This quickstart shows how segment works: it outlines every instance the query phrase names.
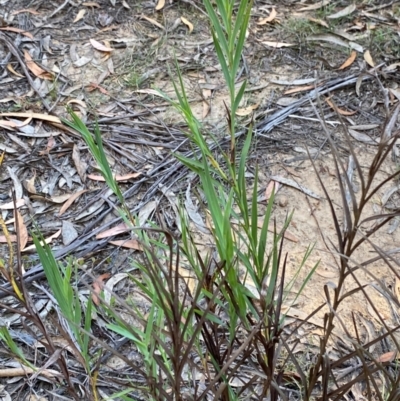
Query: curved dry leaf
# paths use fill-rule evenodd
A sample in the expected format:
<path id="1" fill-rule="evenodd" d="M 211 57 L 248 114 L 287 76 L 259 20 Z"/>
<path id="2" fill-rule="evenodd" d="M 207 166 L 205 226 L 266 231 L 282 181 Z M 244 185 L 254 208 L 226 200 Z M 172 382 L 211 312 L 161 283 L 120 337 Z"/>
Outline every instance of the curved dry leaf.
<path id="1" fill-rule="evenodd" d="M 72 157 L 72 159 L 74 163 L 77 170 L 78 174 L 82 181 L 83 182 L 85 181 L 86 177 L 87 163 L 86 163 L 82 160 L 80 155 L 80 151 L 77 145 L 75 143 L 73 146 Z"/>
<path id="2" fill-rule="evenodd" d="M 298 10 L 299 11 L 305 11 L 316 10 L 323 7 L 327 6 L 331 1 L 332 0 L 321 0 L 321 1 L 316 3 L 309 6 L 304 7 Z"/>
<path id="3" fill-rule="evenodd" d="M 107 283 L 105 287 L 108 290 L 104 291 L 104 300 L 107 306 L 110 303 L 113 290 L 115 285 L 122 280 L 130 276 L 126 273 L 118 273 L 114 275 L 107 281 Z"/>
<path id="4" fill-rule="evenodd" d="M 129 226 L 125 223 L 121 223 L 116 226 L 102 232 L 96 235 L 96 239 L 103 239 L 109 237 L 110 237 L 123 233 L 127 232 L 130 230 Z"/>
<path id="5" fill-rule="evenodd" d="M 249 115 L 255 110 L 259 107 L 260 103 L 259 103 L 243 108 L 237 109 L 236 114 L 236 115 L 241 116 L 245 116 Z"/>
<path id="6" fill-rule="evenodd" d="M 158 2 L 155 8 L 155 10 L 159 11 L 160 10 L 164 8 L 165 4 L 165 0 L 158 0 Z"/>
<path id="7" fill-rule="evenodd" d="M 350 66 L 355 61 L 357 54 L 357 53 L 354 49 L 351 53 L 351 54 L 347 60 L 338 68 L 338 70 L 342 70 Z"/>
<path id="8" fill-rule="evenodd" d="M 73 23 L 77 22 L 83 18 L 86 12 L 86 9 L 81 9 L 76 16 L 73 22 Z"/>
<path id="9" fill-rule="evenodd" d="M 341 109 L 334 104 L 333 102 L 328 99 L 325 99 L 329 106 L 338 113 L 345 116 L 349 116 L 353 115 L 357 113 L 357 111 L 349 111 Z"/>
<path id="10" fill-rule="evenodd" d="M 67 105 L 72 104 L 77 104 L 81 106 L 86 109 L 87 107 L 86 103 L 84 101 L 77 99 L 72 99 L 67 102 Z"/>
<path id="11" fill-rule="evenodd" d="M 375 64 L 373 60 L 369 50 L 366 50 L 364 54 L 364 59 L 370 67 L 375 67 Z"/>
<path id="12" fill-rule="evenodd" d="M 31 72 L 37 77 L 41 77 L 45 75 L 46 73 L 46 71 L 44 70 L 35 63 L 32 58 L 28 51 L 25 48 L 24 53 L 24 55 L 26 63 L 26 65 Z"/>
<path id="13" fill-rule="evenodd" d="M 377 359 L 377 361 L 381 363 L 388 363 L 392 362 L 396 359 L 398 359 L 400 355 L 399 355 L 398 351 L 391 351 L 380 355 Z"/>
<path id="14" fill-rule="evenodd" d="M 323 26 L 327 28 L 329 28 L 329 24 L 325 21 L 320 19 L 318 19 L 311 17 L 307 17 L 308 20 L 317 24 Z"/>
<path id="15" fill-rule="evenodd" d="M 37 190 L 36 192 L 35 182 L 36 178 L 36 174 L 34 174 L 30 179 L 25 181 L 25 187 L 30 194 L 36 194 Z"/>
<path id="16" fill-rule="evenodd" d="M 45 121 L 53 122 L 56 123 L 61 124 L 61 120 L 57 117 L 45 114 L 40 113 L 20 112 L 6 112 L 4 113 L 0 113 L 0 117 L 23 117 L 35 119 L 39 119 Z"/>
<path id="17" fill-rule="evenodd" d="M 127 9 L 131 9 L 131 8 L 128 3 L 124 0 L 122 2 L 123 7 Z"/>
<path id="18" fill-rule="evenodd" d="M 22 29 L 14 27 L 1 27 L 0 30 L 13 32 L 22 34 L 23 35 L 31 39 L 34 39 L 33 35 L 30 33 Z"/>
<path id="19" fill-rule="evenodd" d="M 275 7 L 274 9 L 273 7 L 268 17 L 260 19 L 256 24 L 259 25 L 263 25 L 274 20 L 276 18 L 277 14 Z"/>
<path id="20" fill-rule="evenodd" d="M 137 240 L 131 239 L 129 240 L 121 240 L 109 241 L 108 243 L 121 247 L 142 251 L 143 249 L 139 242 Z"/>
<path id="21" fill-rule="evenodd" d="M 0 165 L 1 167 L 4 157 L 4 153 L 15 154 L 13 153 L 18 153 L 19 151 L 9 146 L 3 145 L 5 144 L 0 143 L 0 150 L 3 152 L 0 156 Z M 8 134 L 11 135 L 13 134 Z"/>
<path id="22" fill-rule="evenodd" d="M 60 208 L 59 215 L 60 216 L 67 211 L 67 210 L 77 198 L 78 198 L 84 193 L 89 191 L 86 189 L 77 192 L 69 197 L 69 198 L 65 204 Z"/>
<path id="23" fill-rule="evenodd" d="M 82 3 L 83 6 L 92 7 L 101 8 L 101 7 L 98 3 L 94 2 L 86 2 Z"/>
<path id="24" fill-rule="evenodd" d="M 188 29 L 189 29 L 189 33 L 191 33 L 192 32 L 194 28 L 193 24 L 184 17 L 181 17 L 181 21 L 186 25 L 187 25 Z"/>
<path id="25" fill-rule="evenodd" d="M 0 210 L 13 210 L 14 208 L 14 204 L 13 202 L 9 202 L 2 205 L 0 205 Z M 25 204 L 25 200 L 23 199 L 18 199 L 15 206 L 18 208 L 24 206 Z"/>
<path id="26" fill-rule="evenodd" d="M 336 13 L 327 16 L 328 19 L 336 19 L 344 17 L 349 15 L 355 11 L 356 10 L 356 6 L 354 3 L 350 5 L 341 10 Z"/>
<path id="27" fill-rule="evenodd" d="M 140 172 L 136 172 L 138 173 L 134 173 L 123 175 L 117 175 L 113 178 L 118 182 L 123 181 L 127 181 L 131 179 L 139 177 L 142 173 Z M 91 174 L 87 176 L 88 178 L 96 181 L 100 181 L 105 182 L 105 180 L 103 176 L 100 176 Z"/>
<path id="28" fill-rule="evenodd" d="M 93 303 L 98 306 L 100 303 L 98 296 L 102 290 L 104 286 L 103 282 L 108 279 L 110 278 L 110 273 L 104 273 L 96 278 L 94 281 L 92 285 L 93 289 L 92 296 Z"/>
<path id="29" fill-rule="evenodd" d="M 273 180 L 271 180 L 267 186 L 265 194 L 265 199 L 268 201 L 271 196 L 273 191 L 274 191 L 275 196 L 278 191 L 280 187 L 280 184 L 277 182 Z"/>
<path id="30" fill-rule="evenodd" d="M 24 77 L 23 75 L 15 71 L 12 65 L 13 64 L 8 63 L 7 66 L 7 70 L 11 71 L 10 72 L 18 77 Z"/>
<path id="31" fill-rule="evenodd" d="M 324 41 L 336 44 L 337 45 L 345 47 L 349 47 L 349 43 L 348 42 L 333 34 L 314 34 L 316 35 L 311 35 L 306 38 L 307 41 Z"/>
<path id="32" fill-rule="evenodd" d="M 22 216 L 18 209 L 17 208 L 14 212 L 15 217 L 15 221 L 18 220 L 18 227 L 15 227 L 16 231 L 17 232 L 19 236 L 20 246 L 20 250 L 22 250 L 26 247 L 28 240 L 28 231 L 25 224 Z"/>
<path id="33" fill-rule="evenodd" d="M 110 52 L 114 50 L 114 49 L 103 44 L 99 42 L 94 39 L 90 39 L 90 42 L 91 44 L 96 50 L 104 52 Z"/>
<path id="34" fill-rule="evenodd" d="M 296 93 L 308 90 L 315 89 L 315 85 L 305 85 L 307 86 L 303 86 L 295 88 L 290 89 L 282 93 L 285 95 Z"/>
<path id="35" fill-rule="evenodd" d="M 53 239 L 55 239 L 59 237 L 61 233 L 61 229 L 54 234 L 45 239 L 44 242 L 47 244 L 49 244 L 51 243 Z M 33 244 L 23 249 L 23 252 L 31 251 L 36 249 L 35 245 Z M 44 245 L 43 242 L 43 241 L 40 241 L 41 244 Z"/>
<path id="36" fill-rule="evenodd" d="M 150 18 L 144 15 L 141 15 L 141 18 L 146 20 L 156 26 L 163 30 L 165 30 L 164 26 L 159 23 L 153 19 Z"/>
<path id="37" fill-rule="evenodd" d="M 22 13 L 30 13 L 34 15 L 40 15 L 40 13 L 33 9 L 26 8 L 28 9 L 22 9 L 16 10 L 11 13 L 12 15 L 16 15 Z M 4 5 L 4 2 L 3 3 Z"/>
<path id="38" fill-rule="evenodd" d="M 294 46 L 294 44 L 286 43 L 282 42 L 266 41 L 262 41 L 261 43 L 268 46 L 276 48 L 289 47 Z"/>

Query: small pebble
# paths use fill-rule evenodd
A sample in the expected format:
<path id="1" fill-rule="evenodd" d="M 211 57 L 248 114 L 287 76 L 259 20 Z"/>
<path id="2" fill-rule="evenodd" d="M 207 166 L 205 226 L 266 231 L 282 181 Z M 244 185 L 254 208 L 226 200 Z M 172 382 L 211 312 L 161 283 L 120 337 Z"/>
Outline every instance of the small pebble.
<path id="1" fill-rule="evenodd" d="M 285 197 L 280 197 L 279 201 L 278 202 L 279 206 L 284 207 L 286 207 L 288 204 L 288 199 Z"/>

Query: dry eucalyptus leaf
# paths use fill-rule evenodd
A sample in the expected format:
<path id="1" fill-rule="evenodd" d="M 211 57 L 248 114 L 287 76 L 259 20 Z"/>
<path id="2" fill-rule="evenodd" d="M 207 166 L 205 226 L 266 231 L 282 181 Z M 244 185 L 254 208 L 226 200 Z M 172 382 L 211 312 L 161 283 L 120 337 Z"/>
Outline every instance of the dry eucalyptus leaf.
<path id="1" fill-rule="evenodd" d="M 23 117 L 42 120 L 56 123 L 61 124 L 61 120 L 57 117 L 45 114 L 38 113 L 22 112 L 7 112 L 3 113 L 0 113 L 0 117 Z"/>
<path id="2" fill-rule="evenodd" d="M 369 50 L 366 50 L 364 54 L 364 59 L 370 67 L 375 67 L 375 64 L 373 60 Z"/>
<path id="3" fill-rule="evenodd" d="M 72 159 L 74 163 L 77 170 L 78 174 L 82 181 L 83 182 L 85 181 L 86 177 L 87 164 L 81 159 L 79 149 L 76 144 L 74 144 L 72 154 Z"/>
<path id="4" fill-rule="evenodd" d="M 192 32 L 194 28 L 193 24 L 184 17 L 181 17 L 181 21 L 186 25 L 187 25 L 188 29 L 189 29 L 189 33 L 191 33 Z"/>
<path id="5" fill-rule="evenodd" d="M 165 28 L 159 23 L 153 19 L 150 18 L 144 15 L 141 15 L 141 18 L 146 20 L 156 26 L 163 30 L 165 30 Z"/>
<path id="6" fill-rule="evenodd" d="M 323 20 L 314 18 L 312 17 L 307 17 L 308 20 L 317 24 L 323 26 L 327 28 L 329 28 L 329 26 L 327 22 Z"/>
<path id="7" fill-rule="evenodd" d="M 275 8 L 272 8 L 272 9 L 268 17 L 260 19 L 257 23 L 257 25 L 263 25 L 269 22 L 272 22 L 276 17 L 277 13 Z"/>
<path id="8" fill-rule="evenodd" d="M 289 47 L 291 47 L 295 45 L 293 44 L 281 42 L 267 41 L 266 41 L 262 41 L 261 43 L 267 46 L 276 48 Z"/>
<path id="9" fill-rule="evenodd" d="M 136 172 L 138 173 L 134 173 L 123 175 L 117 175 L 114 177 L 117 182 L 123 181 L 127 181 L 138 177 L 143 173 L 139 172 Z M 105 182 L 105 180 L 103 176 L 93 175 L 94 174 L 89 174 L 87 177 L 92 180 Z"/>
<path id="10" fill-rule="evenodd" d="M 304 7 L 298 10 L 301 11 L 307 11 L 321 9 L 319 8 L 325 7 L 332 1 L 330 0 L 323 0 L 309 6 Z"/>
<path id="11" fill-rule="evenodd" d="M 44 78 L 48 73 L 36 64 L 33 60 L 31 56 L 27 50 L 24 50 L 24 56 L 26 64 L 26 65 L 31 72 L 37 77 Z"/>
<path id="12" fill-rule="evenodd" d="M 83 56 L 78 59 L 79 60 L 73 61 L 73 65 L 76 67 L 81 67 L 87 64 L 92 61 L 92 59 L 94 58 L 90 57 Z"/>
<path id="13" fill-rule="evenodd" d="M 1 27 L 0 30 L 12 32 L 19 33 L 33 40 L 34 38 L 32 34 L 23 29 L 18 28 L 14 27 Z"/>
<path id="14" fill-rule="evenodd" d="M 130 230 L 129 226 L 125 223 L 120 223 L 120 224 L 102 232 L 96 235 L 96 239 L 101 239 L 110 237 L 115 236 L 119 234 L 127 232 Z"/>
<path id="15" fill-rule="evenodd" d="M 131 239 L 129 240 L 121 240 L 109 241 L 109 243 L 114 245 L 117 246 L 130 249 L 139 250 L 141 251 L 143 249 L 139 242 L 137 240 Z"/>
<path id="16" fill-rule="evenodd" d="M 23 75 L 14 70 L 14 69 L 11 63 L 8 63 L 7 66 L 7 70 L 10 71 L 10 72 L 18 77 L 24 77 Z"/>
<path id="17" fill-rule="evenodd" d="M 344 17 L 349 15 L 355 11 L 356 10 L 356 6 L 354 3 L 350 5 L 341 10 L 336 13 L 327 16 L 328 19 L 336 19 Z"/>
<path id="18" fill-rule="evenodd" d="M 103 44 L 99 42 L 94 39 L 90 39 L 90 42 L 91 44 L 96 50 L 104 52 L 110 52 L 114 50 L 114 49 Z"/>
<path id="19" fill-rule="evenodd" d="M 56 233 L 50 236 L 44 240 L 44 241 L 46 244 L 50 244 L 51 243 L 53 239 L 55 239 L 59 237 L 61 233 L 61 230 L 58 230 Z M 36 246 L 33 244 L 23 249 L 23 252 L 32 251 L 32 250 L 36 250 Z M 40 241 L 40 242 L 43 246 L 43 241 Z"/>
<path id="20" fill-rule="evenodd" d="M 158 0 L 158 2 L 155 8 L 158 11 L 164 8 L 165 4 L 165 0 Z"/>
<path id="21" fill-rule="evenodd" d="M 347 60 L 338 68 L 338 70 L 342 70 L 352 65 L 356 58 L 357 53 L 354 49 L 351 53 L 351 54 Z"/>
<path id="22" fill-rule="evenodd" d="M 326 99 L 325 99 L 329 106 L 333 109 L 338 113 L 342 115 L 349 116 L 353 115 L 357 113 L 357 111 L 349 111 L 338 108 L 333 102 L 328 99 L 330 98 Z"/>
<path id="23" fill-rule="evenodd" d="M 67 211 L 67 209 L 71 206 L 73 202 L 77 199 L 84 193 L 88 191 L 89 190 L 85 189 L 77 192 L 69 197 L 69 198 L 61 208 L 59 212 L 59 216 L 60 216 Z"/>
<path id="24" fill-rule="evenodd" d="M 14 211 L 16 216 L 15 221 L 18 219 L 18 227 L 16 227 L 16 232 L 18 233 L 20 242 L 20 249 L 22 250 L 26 247 L 28 240 L 28 231 L 25 224 L 22 216 L 18 209 Z"/>
<path id="25" fill-rule="evenodd" d="M 259 103 L 243 108 L 237 109 L 236 114 L 236 115 L 241 116 L 247 116 L 254 112 L 254 110 L 255 110 L 259 107 L 260 103 Z"/>
<path id="26" fill-rule="evenodd" d="M 71 222 L 67 221 L 63 221 L 62 224 L 62 240 L 64 245 L 66 246 L 73 242 L 78 236 L 78 233 L 74 226 Z"/>
<path id="27" fill-rule="evenodd" d="M 86 9 L 81 9 L 76 16 L 73 22 L 73 23 L 77 22 L 82 19 L 83 19 L 84 16 L 86 12 Z"/>

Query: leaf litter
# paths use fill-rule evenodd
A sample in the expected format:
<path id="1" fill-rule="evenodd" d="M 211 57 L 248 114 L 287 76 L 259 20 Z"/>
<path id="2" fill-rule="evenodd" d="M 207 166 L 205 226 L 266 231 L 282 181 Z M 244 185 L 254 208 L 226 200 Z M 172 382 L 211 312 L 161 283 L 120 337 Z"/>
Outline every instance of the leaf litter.
<path id="1" fill-rule="evenodd" d="M 142 249 L 138 240 L 130 238 L 109 240 L 109 237 L 130 233 L 121 229 L 121 222 L 115 219 L 116 200 L 107 192 L 79 136 L 61 126 L 60 116 L 65 116 L 65 105 L 69 104 L 80 112 L 83 101 L 95 108 L 110 106 L 110 110 L 98 119 L 106 148 L 114 162 L 114 172 L 126 194 L 132 209 L 141 216 L 144 224 L 149 218 L 157 220 L 159 211 L 169 227 L 179 226 L 179 199 L 184 199 L 186 211 L 196 227 L 205 234 L 209 231 L 203 209 L 197 207 L 181 166 L 172 158 L 171 151 L 177 149 L 192 157 L 193 151 L 186 146 L 184 130 L 173 116 L 164 115 L 153 86 L 168 92 L 172 87 L 164 80 L 159 80 L 160 70 L 141 83 L 135 82 L 135 75 L 145 76 L 146 71 L 131 65 L 135 55 L 147 47 L 156 65 L 173 47 L 173 39 L 179 42 L 177 57 L 184 72 L 196 71 L 199 79 L 212 78 L 210 94 L 191 93 L 193 105 L 199 101 L 200 115 L 214 128 L 221 119 L 221 80 L 214 68 L 215 62 L 209 54 L 209 36 L 199 34 L 203 22 L 159 0 L 153 7 L 158 11 L 171 13 L 187 26 L 177 27 L 177 39 L 164 36 L 170 27 L 158 15 L 143 9 L 139 17 L 134 19 L 135 28 L 123 50 L 108 44 L 127 33 L 120 21 L 129 21 L 130 17 L 96 2 L 83 3 L 84 9 L 70 8 L 68 1 L 50 10 L 46 6 L 49 28 L 44 27 L 42 32 L 14 27 L 15 19 L 7 20 L 7 38 L 12 47 L 0 36 L 0 41 L 14 62 L 7 75 L 5 98 L 18 99 L 2 103 L 0 117 L 5 121 L 1 144 L 7 152 L 3 165 L 1 209 L 5 220 L 17 212 L 18 227 L 9 226 L 10 232 L 18 231 L 26 252 L 34 249 L 27 234 L 33 227 L 30 215 L 35 216 L 35 224 L 44 231 L 46 240 L 53 245 L 61 257 L 68 253 L 88 257 L 95 250 L 104 252 L 100 258 L 107 259 L 107 245 L 119 246 L 138 251 Z M 280 6 L 259 14 L 252 22 L 260 34 L 251 46 L 251 53 L 265 52 L 254 61 L 275 65 L 273 74 L 252 67 L 250 85 L 264 87 L 246 102 L 254 106 L 241 107 L 243 117 L 254 113 L 260 143 L 256 152 L 262 168 L 269 171 L 273 181 L 283 184 L 276 198 L 289 197 L 288 206 L 278 206 L 278 219 L 292 207 L 299 210 L 301 218 L 294 218 L 292 239 L 302 245 L 318 237 L 306 233 L 307 241 L 303 240 L 303 217 L 309 220 L 312 213 L 324 214 L 320 203 L 307 203 L 296 191 L 319 201 L 318 189 L 309 177 L 310 166 L 303 160 L 291 162 L 302 179 L 283 178 L 284 173 L 269 152 L 293 153 L 294 142 L 308 142 L 320 148 L 325 142 L 318 133 L 319 129 L 310 119 L 306 129 L 288 121 L 289 114 L 309 120 L 313 115 L 308 105 L 313 93 L 327 92 L 340 98 L 344 102 L 321 105 L 327 115 L 335 111 L 342 116 L 366 161 L 371 151 L 366 145 L 378 146 L 379 138 L 374 127 L 368 135 L 360 133 L 356 126 L 382 124 L 382 114 L 369 115 L 374 100 L 381 102 L 373 83 L 357 81 L 365 72 L 355 63 L 357 52 L 361 52 L 367 65 L 373 68 L 381 62 L 380 55 L 367 48 L 364 42 L 354 41 L 332 33 L 321 33 L 307 38 L 314 47 L 323 40 L 353 50 L 338 70 L 350 70 L 348 75 L 326 71 L 316 79 L 306 64 L 291 62 L 298 58 L 298 44 L 293 37 L 286 38 L 279 33 L 278 14 L 280 23 L 297 9 L 302 13 L 316 12 L 331 3 L 324 1 L 308 5 L 298 2 L 292 9 Z M 329 25 L 335 19 L 360 17 L 365 24 L 372 18 L 381 17 L 373 7 L 351 5 L 332 9 L 323 22 Z M 307 82 L 312 84 L 299 90 L 307 94 L 299 102 L 296 95 L 300 88 L 286 89 L 286 95 L 293 95 L 294 105 L 279 105 L 279 94 L 273 92 L 276 85 L 303 85 Z M 66 39 L 53 30 L 68 18 L 76 28 L 76 59 Z M 10 10 L 24 15 L 35 25 L 43 23 L 45 13 L 25 11 L 23 2 L 17 0 Z M 337 177 L 327 172 L 333 168 L 328 158 L 315 157 L 322 171 L 326 171 L 326 179 L 334 190 Z M 40 40 L 48 34 L 48 45 L 41 51 L 32 40 L 22 47 L 18 34 Z M 122 87 L 118 76 L 123 70 L 136 91 Z M 396 204 L 396 190 L 385 188 L 383 208 L 391 199 Z M 18 212 L 11 201 L 9 189 L 12 185 L 16 191 Z M 337 60 L 337 54 L 323 47 L 317 47 L 326 56 Z M 387 72 L 397 74 L 399 67 L 391 58 Z M 306 312 L 292 309 L 292 317 L 304 320 Z M 55 80 L 56 86 L 46 93 L 44 81 Z M 103 29 L 110 26 L 112 18 L 117 25 L 117 34 Z M 382 362 L 393 360 L 394 353 L 381 353 Z M 106 56 L 114 61 L 116 73 L 108 69 Z M 86 111 L 82 114 L 89 124 L 93 122 L 93 116 Z M 23 76 L 25 82 L 17 92 L 14 85 Z M 290 61 L 287 69 L 278 61 L 280 56 Z M 352 84 L 360 82 L 357 102 Z M 151 70 L 152 64 L 140 58 L 145 70 Z M 160 55 L 151 54 L 152 46 L 160 46 Z M 34 176 L 38 177 L 26 189 L 23 184 Z M 100 10 L 104 11 L 105 18 L 93 19 L 93 12 L 100 18 Z M 85 29 L 90 31 L 83 42 L 81 35 Z M 18 152 L 25 152 L 31 152 L 22 160 Z M 34 266 L 30 278 L 41 271 Z M 44 138 L 54 138 L 51 148 Z M 268 110 L 274 101 L 279 110 Z M 190 46 L 188 33 L 196 36 Z M 313 322 L 318 327 L 322 321 L 316 318 Z M 205 111 L 202 94 L 208 103 Z M 166 43 L 165 51 L 160 44 L 164 39 Z M 38 104 L 30 103 L 30 99 L 38 100 Z M 220 144 L 226 143 L 226 139 L 222 137 Z M 97 277 L 106 277 L 107 271 Z M 263 86 L 266 80 L 272 85 Z M 380 74 L 375 68 L 371 73 Z"/>

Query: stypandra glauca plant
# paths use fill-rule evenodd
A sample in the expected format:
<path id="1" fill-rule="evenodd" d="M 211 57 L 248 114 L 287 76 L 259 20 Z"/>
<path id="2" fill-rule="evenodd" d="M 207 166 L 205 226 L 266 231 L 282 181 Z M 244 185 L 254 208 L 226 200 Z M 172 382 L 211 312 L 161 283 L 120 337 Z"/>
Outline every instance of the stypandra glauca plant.
<path id="1" fill-rule="evenodd" d="M 215 140 L 211 134 L 206 136 L 201 124 L 194 115 L 186 94 L 182 76 L 177 65 L 178 81 L 173 81 L 177 100 L 164 96 L 182 115 L 188 127 L 188 136 L 197 152 L 197 158 L 190 159 L 180 155 L 175 156 L 198 176 L 200 190 L 204 195 L 212 222 L 211 234 L 217 251 L 209 256 L 205 265 L 192 239 L 187 222 L 182 225 L 182 251 L 201 283 L 207 275 L 201 296 L 213 312 L 223 309 L 226 315 L 226 322 L 209 320 L 203 326 L 202 335 L 206 340 L 207 353 L 220 381 L 216 394 L 223 399 L 236 399 L 239 395 L 230 384 L 236 373 L 231 372 L 231 365 L 240 366 L 246 362 L 244 356 L 256 358 L 263 376 L 261 395 L 274 400 L 283 395 L 275 379 L 277 355 L 285 315 L 281 310 L 287 294 L 292 288 L 312 249 L 306 251 L 302 262 L 294 276 L 285 285 L 286 259 L 283 255 L 283 240 L 285 231 L 291 219 L 291 214 L 283 224 L 282 229 L 278 232 L 272 218 L 274 195 L 270 198 L 263 217 L 259 219 L 260 209 L 258 205 L 258 172 L 257 167 L 252 188 L 247 185 L 245 174 L 247 161 L 252 141 L 252 131 L 250 126 L 241 151 L 237 151 L 235 135 L 237 127 L 236 112 L 243 98 L 246 85 L 245 80 L 236 91 L 236 81 L 245 40 L 252 2 L 245 0 L 239 1 L 216 1 L 215 6 L 208 0 L 203 0 L 209 16 L 216 51 L 230 95 L 230 106 L 226 107 L 228 127 L 231 143 L 229 151 L 225 152 L 217 146 L 218 152 L 213 152 L 209 139 Z M 215 333 L 221 329 L 226 329 L 226 353 L 220 351 L 221 341 Z M 298 288 L 296 299 L 316 269 L 315 265 Z M 242 330 L 247 333 L 245 342 L 238 333 Z M 254 293 L 248 288 L 249 281 L 255 287 Z M 218 380 L 214 379 L 207 389 L 211 389 Z M 274 227 L 272 236 L 267 232 Z M 220 289 L 216 297 L 214 288 Z"/>

